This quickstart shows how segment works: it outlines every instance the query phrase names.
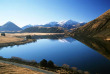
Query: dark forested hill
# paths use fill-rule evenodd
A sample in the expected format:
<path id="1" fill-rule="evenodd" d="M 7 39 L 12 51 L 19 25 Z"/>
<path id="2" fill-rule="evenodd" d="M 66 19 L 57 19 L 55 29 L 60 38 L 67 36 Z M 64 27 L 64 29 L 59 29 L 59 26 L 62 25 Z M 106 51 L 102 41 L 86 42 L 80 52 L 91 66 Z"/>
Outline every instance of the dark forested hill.
<path id="1" fill-rule="evenodd" d="M 63 28 L 57 27 L 32 27 L 28 28 L 22 31 L 23 32 L 31 32 L 29 33 L 33 32 L 44 33 L 63 33 L 64 32 Z"/>

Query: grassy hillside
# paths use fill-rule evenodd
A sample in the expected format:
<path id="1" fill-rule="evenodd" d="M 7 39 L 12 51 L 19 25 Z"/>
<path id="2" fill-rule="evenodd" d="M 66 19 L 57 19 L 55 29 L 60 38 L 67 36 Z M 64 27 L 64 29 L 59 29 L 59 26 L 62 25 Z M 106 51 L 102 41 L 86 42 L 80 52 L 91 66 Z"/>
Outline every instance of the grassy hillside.
<path id="1" fill-rule="evenodd" d="M 72 32 L 75 36 L 82 36 L 80 35 L 84 36 L 95 37 L 110 37 L 110 9 L 104 13 L 100 16 L 93 20 L 89 22 L 85 25 L 77 29 Z"/>

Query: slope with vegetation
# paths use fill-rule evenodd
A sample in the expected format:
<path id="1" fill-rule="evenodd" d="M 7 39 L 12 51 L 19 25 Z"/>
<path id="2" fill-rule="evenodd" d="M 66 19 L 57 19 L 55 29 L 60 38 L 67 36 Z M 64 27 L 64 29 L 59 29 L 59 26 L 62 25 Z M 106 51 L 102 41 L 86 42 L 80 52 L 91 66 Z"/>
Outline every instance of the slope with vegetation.
<path id="1" fill-rule="evenodd" d="M 64 31 L 64 29 L 59 27 L 32 27 L 28 28 L 20 32 L 26 32 L 33 33 L 31 32 L 44 33 L 63 33 Z"/>
<path id="2" fill-rule="evenodd" d="M 41 72 L 34 71 L 30 69 L 17 66 L 11 64 L 1 63 L 0 61 L 0 74 L 28 74 L 26 73 L 31 74 L 43 74 L 45 73 Z"/>
<path id="3" fill-rule="evenodd" d="M 0 57 L 0 62 L 8 63 L 9 65 L 9 63 L 13 64 L 17 66 L 19 66 L 24 65 L 22 67 L 28 68 L 36 71 L 41 72 L 48 74 L 57 74 L 55 73 L 62 74 L 89 74 L 89 72 L 87 71 L 77 70 L 77 68 L 75 67 L 70 68 L 70 66 L 66 64 L 63 64 L 62 67 L 58 66 L 55 65 L 53 61 L 49 60 L 51 61 L 48 61 L 44 59 L 39 62 L 41 63 L 38 63 L 34 60 L 32 60 L 28 61 L 30 60 L 25 60 L 21 58 L 18 57 L 4 58 L 1 56 Z"/>
<path id="4" fill-rule="evenodd" d="M 92 21 L 89 22 L 85 25 L 79 28 L 78 28 L 71 33 L 75 35 L 73 36 L 81 36 L 94 37 L 102 37 L 107 38 L 105 37 L 110 37 L 110 9 L 104 13 L 103 14 Z"/>

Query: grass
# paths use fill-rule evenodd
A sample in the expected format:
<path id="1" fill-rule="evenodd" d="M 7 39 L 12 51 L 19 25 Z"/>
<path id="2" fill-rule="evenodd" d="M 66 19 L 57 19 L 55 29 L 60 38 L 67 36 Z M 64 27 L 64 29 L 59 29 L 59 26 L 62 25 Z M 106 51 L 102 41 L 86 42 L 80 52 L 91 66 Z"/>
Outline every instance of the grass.
<path id="1" fill-rule="evenodd" d="M 16 66 L 11 64 L 1 63 L 0 64 L 0 74 L 28 74 L 26 73 L 31 74 L 43 74 L 45 73 L 35 71 L 25 68 Z"/>
<path id="2" fill-rule="evenodd" d="M 6 33 L 6 36 L 14 37 L 19 36 L 23 36 L 32 35 L 30 36 L 37 35 L 60 35 L 65 33 Z"/>
<path id="3" fill-rule="evenodd" d="M 25 39 L 21 38 L 13 37 L 4 36 L 0 36 L 0 43 L 7 43 L 14 42 L 23 41 Z"/>
<path id="4" fill-rule="evenodd" d="M 41 36 L 42 35 L 63 35 L 65 33 L 5 33 L 6 36 L 1 36 L 1 33 L 0 36 L 0 47 L 10 46 L 23 44 L 31 42 L 36 41 L 35 39 L 31 39 L 25 40 L 25 38 L 24 37 L 28 35 L 32 36 L 37 35 Z"/>
<path id="5" fill-rule="evenodd" d="M 21 37 L 9 36 L 0 36 L 0 47 L 4 47 L 8 46 L 19 45 L 31 42 L 36 41 L 35 39 L 25 39 Z"/>
<path id="6" fill-rule="evenodd" d="M 53 68 L 45 67 L 41 67 L 40 64 L 33 60 L 30 61 L 22 59 L 18 57 L 4 58 L 0 56 L 0 60 L 9 61 L 10 62 L 14 62 L 27 65 L 31 66 L 45 70 L 51 71 L 56 73 L 63 74 L 89 74 L 89 72 L 87 71 L 77 70 L 77 68 L 75 67 L 71 67 L 73 68 L 68 67 L 68 65 L 64 64 L 64 68 L 62 65 L 62 67 L 56 66 Z"/>

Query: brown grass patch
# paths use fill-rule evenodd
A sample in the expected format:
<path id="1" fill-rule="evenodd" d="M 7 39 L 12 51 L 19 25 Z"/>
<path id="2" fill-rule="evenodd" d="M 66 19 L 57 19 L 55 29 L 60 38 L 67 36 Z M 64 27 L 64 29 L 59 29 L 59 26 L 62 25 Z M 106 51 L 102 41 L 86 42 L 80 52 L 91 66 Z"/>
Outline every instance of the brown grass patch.
<path id="1" fill-rule="evenodd" d="M 45 73 L 35 71 L 25 68 L 19 67 L 14 65 L 2 63 L 0 63 L 0 74 L 43 74 Z"/>
<path id="2" fill-rule="evenodd" d="M 20 41 L 25 40 L 23 38 L 11 37 L 9 37 L 5 36 L 7 37 L 1 36 L 0 37 L 0 43 L 7 43 Z"/>
<path id="3" fill-rule="evenodd" d="M 37 35 L 60 35 L 65 33 L 6 33 L 6 36 L 14 37 L 12 36 L 16 37 L 14 36 L 23 36 L 32 35 L 30 36 Z"/>

